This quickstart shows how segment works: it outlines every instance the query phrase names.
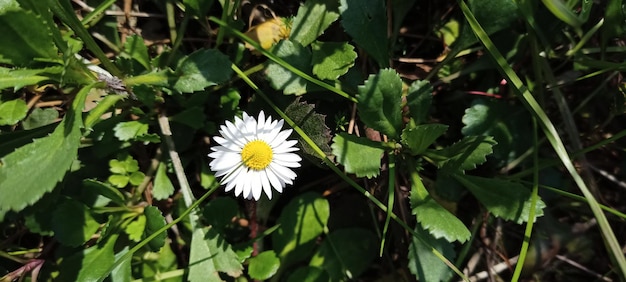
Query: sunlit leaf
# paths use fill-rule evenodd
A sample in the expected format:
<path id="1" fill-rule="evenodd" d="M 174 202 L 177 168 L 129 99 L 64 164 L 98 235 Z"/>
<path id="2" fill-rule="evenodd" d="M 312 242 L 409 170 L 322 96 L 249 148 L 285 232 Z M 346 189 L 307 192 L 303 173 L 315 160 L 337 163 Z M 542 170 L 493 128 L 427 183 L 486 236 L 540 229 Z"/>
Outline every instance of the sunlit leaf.
<path id="1" fill-rule="evenodd" d="M 141 121 L 129 121 L 127 122 L 121 122 L 116 125 L 114 129 L 114 135 L 121 141 L 127 141 L 147 134 L 148 130 L 148 124 Z"/>
<path id="2" fill-rule="evenodd" d="M 307 81 L 303 78 L 286 69 L 274 62 L 270 62 L 266 69 L 267 78 L 274 89 L 281 90 L 286 94 L 293 94 L 300 95 L 307 92 Z M 308 49 L 303 47 L 300 43 L 288 40 L 285 40 L 278 43 L 273 50 L 274 54 L 287 62 L 297 69 L 306 73 L 310 73 L 311 53 Z"/>
<path id="3" fill-rule="evenodd" d="M 381 159 L 385 150 L 381 148 L 380 143 L 361 137 L 359 137 L 345 133 L 338 133 L 333 139 L 333 143 L 331 147 L 338 163 L 343 165 L 346 172 L 355 174 L 359 177 L 366 177 L 371 178 L 376 176 L 380 173 Z"/>
<path id="4" fill-rule="evenodd" d="M 176 80 L 173 86 L 176 90 L 184 93 L 188 93 L 202 90 L 207 87 L 220 84 L 230 79 L 232 72 L 231 63 L 228 57 L 220 52 L 216 49 L 201 49 L 189 55 L 180 61 L 175 71 Z"/>
<path id="5" fill-rule="evenodd" d="M 427 200 L 416 203 L 411 199 L 412 212 L 424 229 L 428 230 L 430 234 L 437 238 L 444 238 L 446 241 L 451 242 L 458 241 L 462 243 L 466 241 L 470 238 L 471 234 L 465 225 L 458 218 L 436 202 L 433 198 L 429 197 Z"/>
<path id="6" fill-rule="evenodd" d="M 369 127 L 379 131 L 392 138 L 397 138 L 400 134 L 402 126 L 401 100 L 402 94 L 402 81 L 397 73 L 392 69 L 382 69 L 379 74 L 369 76 L 364 85 L 359 86 L 357 98 L 358 102 L 357 106 L 359 111 L 359 116 L 364 123 Z"/>
<path id="7" fill-rule="evenodd" d="M 316 245 L 316 238 L 321 235 L 327 224 L 330 213 L 329 205 L 328 201 L 316 193 L 308 192 L 295 198 L 286 205 L 276 223 L 279 224 L 279 228 L 272 234 L 272 246 L 281 259 L 281 262 L 284 268 L 289 264 L 296 263 L 307 258 Z"/>
<path id="8" fill-rule="evenodd" d="M 314 74 L 321 79 L 325 79 L 334 80 L 343 75 L 354 65 L 357 54 L 354 50 L 353 46 L 345 42 L 314 42 L 312 45 L 312 54 L 313 74 Z"/>
<path id="9" fill-rule="evenodd" d="M 167 174 L 166 163 L 160 162 L 154 179 L 154 183 L 152 191 L 153 197 L 158 200 L 168 199 L 167 198 L 172 195 L 175 189 Z"/>
<path id="10" fill-rule="evenodd" d="M 25 117 L 27 113 L 28 108 L 24 100 L 20 99 L 16 99 L 4 102 L 0 101 L 0 125 L 14 125 Z"/>
<path id="11" fill-rule="evenodd" d="M 269 251 L 265 251 L 250 259 L 249 260 L 249 266 L 248 273 L 252 279 L 265 280 L 273 276 L 277 271 L 280 266 L 280 259 L 276 255 L 274 251 L 270 250 Z"/>
<path id="12" fill-rule="evenodd" d="M 51 191 L 63 177 L 74 161 L 77 155 L 81 136 L 82 116 L 81 114 L 85 98 L 91 87 L 84 87 L 77 95 L 70 109 L 65 116 L 63 120 L 49 136 L 34 140 L 32 143 L 23 146 L 0 159 L 0 195 L 0 207 L 7 209 L 19 210 L 41 198 L 47 192 Z"/>
<path id="13" fill-rule="evenodd" d="M 136 242 L 139 242 L 142 238 L 142 236 L 144 232 L 146 224 L 146 217 L 143 215 L 139 215 L 136 219 L 128 224 L 124 230 L 130 239 Z"/>
<path id="14" fill-rule="evenodd" d="M 229 243 L 224 240 L 221 235 L 216 232 L 214 228 L 197 228 L 193 231 L 190 249 L 191 247 L 189 262 L 189 272 L 188 281 L 192 282 L 211 281 L 222 281 L 219 276 L 218 272 L 223 272 L 232 277 L 237 277 L 241 275 L 243 268 L 241 263 Z"/>
<path id="15" fill-rule="evenodd" d="M 304 46 L 308 45 L 317 39 L 333 22 L 337 20 L 339 16 L 338 5 L 339 4 L 337 0 L 308 0 L 299 8 L 296 16 L 293 22 L 290 39 L 298 42 Z"/>

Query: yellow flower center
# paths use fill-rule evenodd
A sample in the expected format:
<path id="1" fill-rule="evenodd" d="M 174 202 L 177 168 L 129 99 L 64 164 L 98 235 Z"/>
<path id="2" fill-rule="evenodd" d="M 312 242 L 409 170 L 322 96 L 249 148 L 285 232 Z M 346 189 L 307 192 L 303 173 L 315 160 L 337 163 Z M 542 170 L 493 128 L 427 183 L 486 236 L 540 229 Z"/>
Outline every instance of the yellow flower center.
<path id="1" fill-rule="evenodd" d="M 241 152 L 242 161 L 246 167 L 256 170 L 261 170 L 267 167 L 271 163 L 273 156 L 273 152 L 270 146 L 265 142 L 261 140 L 256 140 L 246 144 L 243 148 Z"/>

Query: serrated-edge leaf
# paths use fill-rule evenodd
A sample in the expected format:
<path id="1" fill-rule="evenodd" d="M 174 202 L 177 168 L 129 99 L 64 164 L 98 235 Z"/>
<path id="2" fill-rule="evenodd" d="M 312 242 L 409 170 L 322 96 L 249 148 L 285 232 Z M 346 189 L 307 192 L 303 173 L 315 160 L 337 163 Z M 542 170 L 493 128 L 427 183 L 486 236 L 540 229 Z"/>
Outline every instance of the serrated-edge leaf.
<path id="1" fill-rule="evenodd" d="M 394 139 L 400 136 L 402 125 L 401 101 L 402 93 L 402 81 L 398 74 L 392 69 L 383 69 L 377 74 L 369 76 L 364 85 L 358 87 L 359 94 L 357 95 L 359 115 L 360 119 L 369 127 L 379 131 Z"/>
<path id="2" fill-rule="evenodd" d="M 330 130 L 326 124 L 325 121 L 326 116 L 315 112 L 315 105 L 305 102 L 301 102 L 299 97 L 284 110 L 285 114 L 293 120 L 313 141 L 326 155 L 333 154 L 329 145 L 331 138 Z M 299 137 L 300 141 L 299 143 L 302 147 L 303 152 L 320 159 L 320 156 L 303 140 Z"/>
<path id="3" fill-rule="evenodd" d="M 39 15 L 27 10 L 18 9 L 16 10 L 7 10 L 0 12 L 0 34 L 2 34 L 4 44 L 0 44 L 0 62 L 18 66 L 26 66 L 33 63 L 36 58 L 50 61 L 54 60 L 59 61 L 58 50 L 54 44 L 50 28 Z"/>
<path id="4" fill-rule="evenodd" d="M 454 174 L 454 178 L 464 186 L 495 216 L 508 220 L 514 221 L 519 224 L 528 221 L 529 212 L 530 210 L 531 194 L 529 190 L 521 184 L 501 179 L 488 178 L 466 175 Z M 543 215 L 543 210 L 546 206 L 543 201 L 538 200 L 536 205 L 535 216 L 539 217 Z"/>
<path id="5" fill-rule="evenodd" d="M 45 193 L 50 192 L 63 177 L 76 158 L 82 134 L 80 129 L 83 124 L 81 114 L 85 99 L 92 86 L 86 86 L 78 93 L 70 109 L 63 120 L 49 136 L 38 139 L 17 149 L 13 152 L 0 159 L 0 191 L 0 210 L 12 209 L 19 210 L 41 198 Z"/>
<path id="6" fill-rule="evenodd" d="M 333 143 L 331 147 L 338 163 L 343 165 L 346 172 L 355 174 L 359 177 L 364 177 L 371 178 L 376 176 L 380 173 L 381 161 L 384 151 L 380 143 L 365 138 L 347 134 L 342 132 L 336 135 L 333 139 Z"/>
<path id="7" fill-rule="evenodd" d="M 468 136 L 448 147 L 434 153 L 443 158 L 439 163 L 442 172 L 453 173 L 459 171 L 463 171 L 476 168 L 476 166 L 486 162 L 486 157 L 492 153 L 492 147 L 498 143 L 490 136 Z"/>
<path id="8" fill-rule="evenodd" d="M 166 225 L 165 219 L 159 209 L 153 206 L 149 206 L 144 209 L 144 214 L 146 218 L 146 223 L 143 236 L 145 238 L 151 235 Z M 164 246 L 167 236 L 167 232 L 162 232 L 148 243 L 148 247 L 153 251 L 158 251 Z"/>
<path id="9" fill-rule="evenodd" d="M 59 281 L 96 281 L 106 275 L 109 267 L 113 264 L 115 259 L 114 248 L 118 236 L 114 235 L 107 239 L 105 243 L 92 246 L 73 255 L 65 259 L 60 263 L 63 265 L 68 265 L 65 267 L 79 267 L 76 279 L 69 280 L 70 277 L 65 277 L 62 275 L 73 275 L 69 271 L 65 271 L 63 266 L 60 272 Z"/>
<path id="10" fill-rule="evenodd" d="M 114 135 L 121 141 L 128 141 L 135 138 L 147 134 L 149 126 L 141 121 L 128 121 L 126 122 L 121 122 L 117 124 L 114 128 Z"/>
<path id="11" fill-rule="evenodd" d="M 402 132 L 401 139 L 403 144 L 405 144 L 410 150 L 413 155 L 421 154 L 425 150 L 439 137 L 444 134 L 448 127 L 447 125 L 437 124 L 426 124 L 424 125 L 419 125 L 413 128 L 405 128 Z"/>
<path id="12" fill-rule="evenodd" d="M 53 77 L 52 74 L 56 74 L 60 75 L 64 69 L 59 66 L 57 67 L 52 67 L 41 69 L 16 69 L 0 68 L 0 89 L 13 88 L 14 92 L 26 86 L 31 85 L 37 85 L 42 82 L 48 80 L 57 80 L 59 77 Z"/>
<path id="13" fill-rule="evenodd" d="M 437 238 L 444 238 L 449 242 L 460 241 L 458 242 L 463 243 L 471 238 L 471 233 L 463 223 L 458 218 L 436 202 L 433 198 L 428 198 L 427 200 L 419 203 L 415 203 L 411 202 L 412 212 L 416 215 L 417 221 L 421 224 L 424 229 L 428 230 L 430 234 Z"/>
<path id="14" fill-rule="evenodd" d="M 338 0 L 308 0 L 299 8 L 293 23 L 290 37 L 291 39 L 300 43 L 304 46 L 308 45 L 318 37 L 323 34 L 326 29 L 339 18 L 338 4 Z"/>

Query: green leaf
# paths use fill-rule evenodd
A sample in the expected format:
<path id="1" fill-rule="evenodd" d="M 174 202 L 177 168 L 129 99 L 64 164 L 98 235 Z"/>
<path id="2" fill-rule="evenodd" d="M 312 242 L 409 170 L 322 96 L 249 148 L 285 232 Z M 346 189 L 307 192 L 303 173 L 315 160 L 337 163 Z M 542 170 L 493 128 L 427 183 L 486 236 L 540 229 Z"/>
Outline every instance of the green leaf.
<path id="1" fill-rule="evenodd" d="M 530 198 L 531 194 L 529 190 L 521 184 L 501 179 L 486 178 L 467 175 L 454 174 L 454 178 L 467 188 L 493 215 L 508 220 L 514 221 L 519 224 L 528 221 L 529 217 L 531 199 Z M 539 217 L 543 215 L 543 209 L 547 205 L 538 199 L 535 211 L 535 216 Z"/>
<path id="2" fill-rule="evenodd" d="M 146 238 L 165 226 L 166 222 L 164 217 L 159 209 L 153 206 L 147 206 L 144 210 L 144 214 L 146 218 L 146 223 L 143 235 L 143 238 Z M 164 246 L 167 236 L 167 232 L 162 232 L 148 243 L 148 247 L 149 247 L 151 251 L 158 251 Z"/>
<path id="3" fill-rule="evenodd" d="M 238 209 L 239 209 L 238 203 L 233 198 L 227 197 L 220 197 L 213 199 L 204 206 L 203 211 L 203 219 L 208 223 L 206 224 L 216 229 L 219 233 L 223 233 L 223 231 L 227 226 L 231 224 L 233 218 L 239 215 Z"/>
<path id="4" fill-rule="evenodd" d="M 248 273 L 252 279 L 259 280 L 265 280 L 271 277 L 276 273 L 280 266 L 280 261 L 275 252 L 271 250 L 265 251 L 250 259 L 249 260 L 249 264 Z"/>
<path id="5" fill-rule="evenodd" d="M 325 119 L 325 115 L 321 115 L 314 111 L 316 105 L 310 104 L 304 101 L 302 103 L 298 97 L 294 102 L 289 105 L 285 110 L 285 114 L 295 122 L 306 134 L 326 155 L 330 155 L 332 153 L 329 144 L 331 138 L 330 129 L 326 126 Z M 301 145 L 304 152 L 308 154 L 319 158 L 320 156 L 315 152 L 311 146 L 307 144 L 301 137 L 299 144 Z"/>
<path id="6" fill-rule="evenodd" d="M 415 231 L 419 236 L 420 238 L 412 237 L 412 241 L 409 247 L 409 251 L 408 255 L 409 261 L 408 267 L 412 274 L 414 274 L 417 280 L 422 281 L 447 281 L 451 276 L 452 272 L 448 266 L 441 261 L 441 259 L 434 255 L 432 251 L 432 247 L 438 251 L 449 260 L 453 260 L 455 256 L 453 245 L 449 242 L 443 239 L 436 239 L 425 231 L 420 226 L 416 226 Z"/>
<path id="7" fill-rule="evenodd" d="M 91 238 L 91 237 L 98 229 L 100 225 L 92 216 L 89 209 L 82 203 L 72 200 L 66 200 L 61 203 L 53 213 L 52 228 L 55 234 L 55 238 L 61 243 L 65 245 L 75 247 L 81 245 Z"/>
<path id="8" fill-rule="evenodd" d="M 178 78 L 173 86 L 176 90 L 184 93 L 188 93 L 202 90 L 207 87 L 223 83 L 230 79 L 232 73 L 231 64 L 228 57 L 215 49 L 201 49 L 191 54 L 179 62 L 175 74 Z"/>
<path id="9" fill-rule="evenodd" d="M 141 121 L 129 121 L 127 122 L 121 122 L 117 124 L 114 128 L 114 135 L 121 141 L 128 141 L 139 137 L 147 134 L 149 125 Z"/>
<path id="10" fill-rule="evenodd" d="M 365 84 L 358 87 L 358 93 L 357 97 L 358 103 L 359 116 L 364 123 L 369 127 L 381 132 L 393 139 L 399 137 L 402 126 L 401 99 L 402 95 L 402 82 L 398 74 L 392 69 L 383 69 L 376 75 L 370 75 Z"/>
<path id="11" fill-rule="evenodd" d="M 132 273 L 131 264 L 131 260 L 126 260 L 120 264 L 115 268 L 111 271 L 109 278 L 110 282 L 131 282 Z M 120 258 L 129 251 L 129 247 L 126 246 L 119 252 L 114 256 L 115 260 Z"/>
<path id="12" fill-rule="evenodd" d="M 377 255 L 377 238 L 371 231 L 361 228 L 347 228 L 334 231 L 327 236 L 316 253 L 312 257 L 309 265 L 319 267 L 327 271 L 333 281 L 350 280 L 354 279 L 363 273 Z"/>
<path id="13" fill-rule="evenodd" d="M 135 220 L 129 223 L 124 230 L 128 236 L 132 241 L 138 242 L 141 240 L 144 233 L 145 228 L 146 224 L 146 218 L 143 214 L 138 216 Z"/>
<path id="14" fill-rule="evenodd" d="M 54 41 L 49 27 L 41 17 L 33 12 L 19 9 L 20 10 L 4 10 L 0 15 L 0 33 L 5 44 L 0 44 L 0 63 L 4 63 L 17 66 L 28 66 L 38 61 L 59 61 L 58 51 L 54 44 Z"/>
<path id="15" fill-rule="evenodd" d="M 336 135 L 333 139 L 332 149 L 337 161 L 344 166 L 346 172 L 355 174 L 359 177 L 366 177 L 371 178 L 377 176 L 380 172 L 380 162 L 384 152 L 380 143 L 365 138 L 347 134 L 342 132 Z"/>
<path id="16" fill-rule="evenodd" d="M 468 0 L 469 4 L 474 14 L 489 35 L 501 30 L 510 29 L 512 23 L 518 19 L 518 4 L 514 2 L 506 0 Z M 478 42 L 477 38 L 469 25 L 465 24 L 461 30 L 459 38 L 455 42 L 453 48 L 460 50 L 464 49 Z"/>
<path id="17" fill-rule="evenodd" d="M 266 74 L 271 86 L 275 89 L 279 90 L 283 90 L 284 94 L 293 94 L 300 95 L 307 92 L 307 81 L 303 78 L 286 69 L 274 62 L 270 62 L 266 69 Z M 273 48 L 274 54 L 296 68 L 306 73 L 310 73 L 311 65 L 311 53 L 309 49 L 303 47 L 300 43 L 288 40 L 279 41 Z"/>
<path id="18" fill-rule="evenodd" d="M 462 139 L 449 147 L 437 151 L 431 150 L 426 150 L 424 154 L 435 161 L 440 168 L 442 172 L 449 173 L 477 168 L 476 166 L 486 162 L 486 156 L 492 153 L 492 148 L 496 143 L 491 136 L 469 136 Z"/>
<path id="19" fill-rule="evenodd" d="M 100 182 L 96 180 L 86 179 L 83 182 L 83 189 L 95 190 L 96 193 L 110 199 L 114 202 L 121 206 L 125 206 L 125 198 L 123 194 L 117 189 L 105 183 Z"/>
<path id="20" fill-rule="evenodd" d="M 427 230 L 436 238 L 443 238 L 449 242 L 460 241 L 458 242 L 463 243 L 471 238 L 471 233 L 463 223 L 463 222 L 439 204 L 431 197 L 424 201 L 415 202 L 411 196 L 411 201 L 412 213 L 416 215 L 417 221 L 421 224 L 423 228 Z"/>
<path id="21" fill-rule="evenodd" d="M 331 282 L 330 278 L 327 272 L 320 268 L 311 266 L 302 267 L 298 268 L 292 273 L 288 276 L 287 282 Z"/>
<path id="22" fill-rule="evenodd" d="M 33 203 L 55 187 L 57 182 L 61 180 L 76 158 L 81 136 L 82 116 L 81 114 L 85 98 L 92 86 L 88 86 L 79 91 L 71 107 L 68 111 L 63 120 L 49 136 L 38 139 L 31 143 L 23 146 L 0 159 L 0 196 L 0 208 L 5 209 L 19 210 Z"/>
<path id="23" fill-rule="evenodd" d="M 385 1 L 377 0 L 341 0 L 339 9 L 341 13 L 342 20 L 341 22 L 346 32 L 351 36 L 358 46 L 363 48 L 369 55 L 375 59 L 381 69 L 389 67 L 389 55 L 387 33 L 387 18 L 385 5 Z"/>
<path id="24" fill-rule="evenodd" d="M 204 127 L 205 116 L 203 108 L 198 106 L 189 107 L 189 108 L 175 115 L 170 118 L 171 121 L 176 122 L 187 125 L 192 128 L 197 130 Z"/>
<path id="25" fill-rule="evenodd" d="M 0 133 L 0 157 L 4 156 L 14 151 L 18 148 L 27 144 L 31 143 L 33 140 L 44 137 L 48 135 L 55 129 L 56 125 L 54 123 L 49 125 L 29 130 L 23 130 L 10 132 L 6 132 Z"/>
<path id="26" fill-rule="evenodd" d="M 47 80 L 56 80 L 60 79 L 60 76 L 63 71 L 63 67 L 58 66 L 56 67 L 51 67 L 40 69 L 12 69 L 0 67 L 0 89 L 12 88 L 16 91 L 28 85 L 37 85 Z"/>
<path id="27" fill-rule="evenodd" d="M 278 253 L 284 268 L 289 264 L 297 263 L 307 258 L 316 245 L 316 238 L 322 234 L 327 225 L 330 213 L 329 202 L 316 193 L 307 192 L 291 200 L 283 210 L 277 221 L 279 227 L 272 235 L 272 243 L 273 249 Z"/>
<path id="28" fill-rule="evenodd" d="M 14 125 L 25 117 L 28 111 L 28 108 L 25 102 L 21 99 L 17 99 L 4 102 L 0 102 L 0 125 Z"/>
<path id="29" fill-rule="evenodd" d="M 62 260 L 59 266 L 59 276 L 54 280 L 63 281 L 98 281 L 106 275 L 109 267 L 113 265 L 115 259 L 114 252 L 115 243 L 117 239 L 117 235 L 114 235 L 102 243 L 90 247 L 80 251 Z"/>
<path id="30" fill-rule="evenodd" d="M 308 45 L 317 39 L 332 23 L 338 19 L 339 15 L 337 0 L 308 0 L 301 5 L 293 22 L 291 30 L 290 39 L 294 41 L 298 42 L 304 46 Z"/>
<path id="31" fill-rule="evenodd" d="M 203 18 L 210 9 L 209 9 L 213 2 L 213 0 L 183 0 L 184 6 L 190 10 L 195 16 L 199 18 Z M 232 5 L 231 3 L 231 7 L 232 9 Z M 224 0 L 220 1 L 221 2 Z"/>
<path id="32" fill-rule="evenodd" d="M 31 113 L 22 123 L 22 127 L 26 130 L 28 130 L 43 126 L 54 123 L 59 116 L 58 111 L 52 108 L 40 109 L 42 108 L 34 108 Z"/>
<path id="33" fill-rule="evenodd" d="M 145 70 L 151 70 L 151 63 L 147 48 L 143 40 L 144 39 L 137 35 L 132 35 L 127 37 L 124 46 L 124 53 L 121 54 L 122 57 L 129 57 L 133 59 L 143 66 Z"/>
<path id="34" fill-rule="evenodd" d="M 191 243 L 191 248 L 189 262 L 189 272 L 188 281 L 192 282 L 201 281 L 222 281 L 217 272 L 224 272 L 232 277 L 237 277 L 241 275 L 243 267 L 238 258 L 237 254 L 233 251 L 231 246 L 221 235 L 217 233 L 215 229 L 210 228 L 197 228 L 193 231 Z"/>
<path id="35" fill-rule="evenodd" d="M 493 148 L 493 157 L 504 163 L 508 163 L 527 151 L 531 143 L 531 132 L 528 113 L 523 107 L 498 101 L 491 101 L 484 99 L 477 99 L 472 102 L 471 108 L 466 109 L 462 121 L 465 125 L 461 131 L 465 136 L 472 135 L 492 136 L 497 143 Z"/>
<path id="36" fill-rule="evenodd" d="M 129 182 L 129 176 L 125 175 L 112 175 L 107 178 L 108 182 L 115 186 L 119 188 L 123 188 L 127 186 Z"/>
<path id="37" fill-rule="evenodd" d="M 445 133 L 448 127 L 447 125 L 437 124 L 426 124 L 420 125 L 410 129 L 406 128 L 402 131 L 401 140 L 403 144 L 409 148 L 410 152 L 414 155 L 418 155 L 422 153 L 438 138 Z"/>
<path id="38" fill-rule="evenodd" d="M 357 54 L 354 50 L 354 47 L 346 42 L 314 42 L 312 45 L 312 57 L 313 73 L 321 79 L 335 80 L 341 76 L 347 73 L 350 68 L 354 65 Z"/>
<path id="39" fill-rule="evenodd" d="M 433 89 L 428 81 L 415 81 L 409 87 L 406 99 L 407 99 L 407 105 L 409 108 L 409 114 L 414 120 L 417 124 L 421 124 L 426 122 L 428 118 L 429 112 L 432 102 L 432 95 Z"/>
<path id="40" fill-rule="evenodd" d="M 160 162 L 156 173 L 154 181 L 154 185 L 152 189 L 152 194 L 155 199 L 160 200 L 169 198 L 173 193 L 175 189 L 167 174 L 166 163 Z"/>
<path id="41" fill-rule="evenodd" d="M 139 171 L 134 171 L 136 172 L 131 173 L 129 177 L 129 181 L 133 186 L 137 186 L 141 184 L 143 181 L 145 177 L 145 175 L 144 173 Z"/>

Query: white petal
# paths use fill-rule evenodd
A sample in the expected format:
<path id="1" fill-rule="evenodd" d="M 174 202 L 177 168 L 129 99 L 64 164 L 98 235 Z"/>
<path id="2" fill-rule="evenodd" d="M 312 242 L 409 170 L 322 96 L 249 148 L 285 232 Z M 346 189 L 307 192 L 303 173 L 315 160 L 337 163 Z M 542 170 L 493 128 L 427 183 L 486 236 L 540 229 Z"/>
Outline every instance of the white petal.
<path id="1" fill-rule="evenodd" d="M 267 196 L 270 201 L 272 198 L 272 190 L 271 185 L 268 178 L 268 174 L 267 170 L 263 170 L 261 173 L 261 182 L 263 190 Z"/>
<path id="2" fill-rule="evenodd" d="M 252 171 L 251 176 L 251 187 L 253 198 L 258 201 L 263 191 L 262 183 L 263 175 L 263 171 Z"/>

